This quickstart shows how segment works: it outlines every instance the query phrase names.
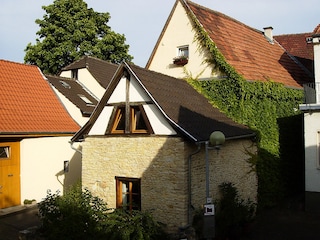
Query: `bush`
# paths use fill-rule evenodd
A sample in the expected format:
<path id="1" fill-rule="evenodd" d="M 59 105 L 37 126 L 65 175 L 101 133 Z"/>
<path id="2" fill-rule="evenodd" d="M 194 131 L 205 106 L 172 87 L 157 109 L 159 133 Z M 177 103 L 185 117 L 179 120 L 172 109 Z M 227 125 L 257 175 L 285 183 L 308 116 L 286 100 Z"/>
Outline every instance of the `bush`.
<path id="1" fill-rule="evenodd" d="M 54 194 L 49 191 L 46 198 L 41 202 L 39 204 L 39 211 L 42 224 L 42 231 L 48 239 L 95 239 L 101 235 L 103 235 L 103 223 L 106 218 L 107 205 L 100 199 L 94 196 L 87 190 L 82 191 L 80 184 L 78 184 L 70 189 L 64 196 L 60 196 L 58 192 Z"/>
<path id="2" fill-rule="evenodd" d="M 168 239 L 167 235 L 163 229 L 163 225 L 155 221 L 154 220 L 152 214 L 149 212 L 145 212 L 133 210 L 131 212 L 120 209 L 116 209 L 115 211 L 109 214 L 107 219 L 106 230 L 109 240 L 146 240 Z"/>
<path id="3" fill-rule="evenodd" d="M 251 222 L 255 215 L 256 205 L 251 201 L 249 199 L 245 201 L 239 197 L 238 192 L 236 188 L 232 183 L 227 182 L 219 185 L 219 189 L 221 194 L 221 199 L 218 201 L 217 206 L 216 217 L 217 231 L 220 236 L 227 236 L 232 233 L 237 229 L 241 229 L 247 223 Z"/>
<path id="4" fill-rule="evenodd" d="M 88 240 L 93 239 L 139 240 L 145 240 L 167 239 L 162 225 L 153 220 L 152 214 L 148 212 L 134 211 L 130 212 L 128 211 L 117 209 L 113 211 L 107 208 L 107 204 L 97 197 L 94 197 L 86 188 L 83 192 L 79 183 L 70 189 L 65 195 L 60 196 L 58 192 L 53 194 L 49 191 L 46 198 L 39 204 L 39 211 L 42 224 L 41 231 L 46 239 L 66 239 L 71 240 L 75 239 L 79 240 L 84 239 Z"/>

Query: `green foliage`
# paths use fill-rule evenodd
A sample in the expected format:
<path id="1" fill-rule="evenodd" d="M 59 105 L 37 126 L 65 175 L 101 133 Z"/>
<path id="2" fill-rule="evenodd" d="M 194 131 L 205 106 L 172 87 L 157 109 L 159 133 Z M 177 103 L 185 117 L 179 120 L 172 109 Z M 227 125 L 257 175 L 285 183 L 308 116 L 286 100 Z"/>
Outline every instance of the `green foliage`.
<path id="1" fill-rule="evenodd" d="M 82 191 L 80 184 L 78 184 L 70 189 L 65 195 L 61 196 L 57 193 L 48 192 L 47 196 L 43 201 L 39 203 L 39 210 L 42 227 L 43 232 L 47 239 L 96 239 L 103 236 L 104 223 L 106 219 L 107 205 L 100 199 L 93 196 L 88 190 Z"/>
<path id="2" fill-rule="evenodd" d="M 189 76 L 187 80 L 196 90 L 208 98 L 211 103 L 235 121 L 248 126 L 253 130 L 257 132 L 257 136 L 259 151 L 259 155 L 256 161 L 256 169 L 259 181 L 259 205 L 264 206 L 274 205 L 277 200 L 286 191 L 284 187 L 289 185 L 284 184 L 283 173 L 283 162 L 289 159 L 282 159 L 287 156 L 280 151 L 280 132 L 278 119 L 289 118 L 300 114 L 299 110 L 299 105 L 303 100 L 303 91 L 301 90 L 288 88 L 281 84 L 270 81 L 262 81 L 248 82 L 229 65 L 222 54 L 211 39 L 208 34 L 191 12 L 189 16 L 192 19 L 193 27 L 199 47 L 205 52 L 208 58 L 205 60 L 213 66 L 213 71 L 218 71 L 224 78 L 220 80 L 198 81 Z M 282 136 L 286 133 L 282 133 Z"/>
<path id="3" fill-rule="evenodd" d="M 107 204 L 99 198 L 92 195 L 88 189 L 82 191 L 79 183 L 68 191 L 62 196 L 57 193 L 53 194 L 49 191 L 46 198 L 39 204 L 39 211 L 42 224 L 42 233 L 46 239 L 66 239 L 70 240 L 75 239 L 79 240 L 84 239 L 88 240 L 93 239 L 140 240 L 147 240 L 166 239 L 166 235 L 161 224 L 154 221 L 151 213 L 147 212 L 135 211 L 129 212 L 117 209 L 113 211 L 107 208 Z"/>
<path id="4" fill-rule="evenodd" d="M 26 63 L 35 64 L 45 73 L 56 74 L 64 67 L 85 55 L 95 56 L 95 57 L 117 63 L 123 60 L 131 61 L 133 57 L 128 54 L 129 45 L 125 45 L 125 36 L 114 32 L 107 24 L 110 17 L 109 13 L 100 13 L 96 12 L 91 8 L 88 9 L 87 4 L 82 0 L 56 0 L 50 5 L 42 7 L 46 12 L 42 20 L 37 18 L 36 22 L 41 29 L 37 32 L 38 37 L 34 46 L 30 42 L 25 49 L 26 54 L 24 59 Z"/>
<path id="5" fill-rule="evenodd" d="M 219 189 L 221 196 L 220 200 L 218 200 L 216 210 L 216 221 L 217 231 L 219 236 L 226 236 L 232 232 L 233 228 L 237 227 L 241 227 L 245 224 L 252 221 L 255 215 L 256 205 L 252 201 L 248 200 L 244 200 L 239 197 L 238 191 L 236 187 L 230 182 L 226 182 L 219 185 Z"/>
<path id="6" fill-rule="evenodd" d="M 121 209 L 117 209 L 108 215 L 108 219 L 106 229 L 108 239 L 113 240 L 119 240 L 117 239 L 126 240 L 146 240 L 167 239 L 167 236 L 163 229 L 163 226 L 159 223 L 153 220 L 152 214 L 149 212 L 143 212 L 135 210 L 129 212 Z"/>
<path id="7" fill-rule="evenodd" d="M 235 229 L 239 229 L 244 228 L 246 224 L 251 222 L 255 218 L 256 206 L 251 200 L 245 200 L 240 197 L 237 189 L 231 182 L 225 182 L 219 185 L 219 190 L 221 198 L 216 200 L 215 207 L 215 216 L 216 236 L 220 239 L 229 239 L 233 233 Z M 192 226 L 193 226 L 199 239 L 202 239 L 203 233 L 202 234 L 203 228 L 204 214 L 203 209 L 198 209 L 195 213 L 193 220 Z"/>

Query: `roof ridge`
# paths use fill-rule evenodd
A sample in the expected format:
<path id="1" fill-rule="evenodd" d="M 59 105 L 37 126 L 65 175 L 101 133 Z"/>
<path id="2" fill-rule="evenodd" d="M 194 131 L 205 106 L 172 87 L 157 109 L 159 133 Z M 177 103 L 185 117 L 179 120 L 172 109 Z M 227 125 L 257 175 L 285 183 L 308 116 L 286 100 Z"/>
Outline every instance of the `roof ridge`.
<path id="1" fill-rule="evenodd" d="M 232 21 L 237 23 L 243 26 L 259 33 L 263 33 L 263 31 L 252 27 L 238 20 L 223 13 L 209 8 L 201 5 L 189 0 L 181 0 L 184 1 L 189 5 L 189 4 L 194 5 L 194 6 L 202 9 L 208 12 L 214 13 L 220 15 L 220 16 L 231 20 Z M 190 11 L 193 11 L 190 9 L 189 7 Z"/>
<path id="2" fill-rule="evenodd" d="M 295 33 L 283 34 L 275 35 L 274 37 L 289 36 L 304 35 L 311 35 L 314 33 L 312 32 L 306 32 L 302 33 Z"/>
<path id="3" fill-rule="evenodd" d="M 314 33 L 318 33 L 319 35 L 320 31 L 320 24 L 318 24 L 315 28 L 313 32 Z"/>
<path id="4" fill-rule="evenodd" d="M 27 66 L 34 67 L 38 68 L 38 66 L 32 64 L 28 64 L 19 62 L 12 61 L 10 60 L 0 59 L 1 62 L 11 63 L 14 64 L 18 64 L 23 66 Z"/>

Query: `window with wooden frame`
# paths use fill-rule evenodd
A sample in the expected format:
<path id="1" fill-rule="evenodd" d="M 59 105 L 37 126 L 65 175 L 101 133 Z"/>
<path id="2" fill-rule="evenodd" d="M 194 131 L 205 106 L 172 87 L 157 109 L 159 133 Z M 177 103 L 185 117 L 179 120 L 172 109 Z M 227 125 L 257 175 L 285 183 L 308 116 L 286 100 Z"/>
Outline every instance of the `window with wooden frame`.
<path id="1" fill-rule="evenodd" d="M 141 183 L 140 179 L 136 178 L 116 177 L 116 207 L 119 208 L 123 208 L 123 209 L 132 211 L 133 210 L 141 210 Z"/>
<path id="2" fill-rule="evenodd" d="M 149 134 L 153 133 L 152 129 L 142 105 L 136 105 L 134 106 L 127 106 L 129 107 L 129 111 L 128 112 L 129 116 L 126 116 L 126 110 L 125 106 L 118 106 L 115 111 L 113 115 L 113 119 L 110 133 L 115 134 L 134 133 Z M 125 120 L 128 118 L 128 121 Z"/>
<path id="3" fill-rule="evenodd" d="M 6 159 L 10 158 L 10 147 L 8 146 L 0 146 L 0 159 Z"/>

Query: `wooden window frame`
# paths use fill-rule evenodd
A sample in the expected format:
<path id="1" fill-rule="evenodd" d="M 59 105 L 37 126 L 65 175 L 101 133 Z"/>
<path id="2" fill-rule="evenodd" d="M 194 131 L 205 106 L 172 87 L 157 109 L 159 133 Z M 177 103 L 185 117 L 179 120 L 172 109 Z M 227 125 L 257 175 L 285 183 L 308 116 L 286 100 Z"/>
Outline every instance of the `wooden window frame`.
<path id="1" fill-rule="evenodd" d="M 137 210 L 141 210 L 141 179 L 139 178 L 116 177 L 115 177 L 116 181 L 116 208 L 124 208 L 123 203 L 123 194 L 127 195 L 129 199 L 128 200 L 129 204 L 126 206 L 128 211 Z M 128 183 L 129 187 L 129 188 L 128 192 L 124 192 L 122 187 L 124 183 Z M 138 197 L 139 200 L 136 207 L 133 203 L 133 198 L 134 196 Z M 133 184 L 138 184 L 138 192 L 133 192 Z"/>
<path id="2" fill-rule="evenodd" d="M 3 151 L 3 156 L 1 153 L 0 158 L 1 159 L 10 159 L 11 157 L 11 147 L 9 146 L 0 146 L 1 149 L 2 147 Z"/>
<path id="3" fill-rule="evenodd" d="M 114 112 L 114 114 L 112 114 L 112 122 L 110 130 L 111 135 L 112 134 L 123 134 L 127 133 L 132 134 L 152 134 L 153 132 L 151 125 L 145 112 L 143 107 L 140 103 L 139 105 L 130 105 L 128 106 L 129 110 L 129 116 L 126 116 L 126 108 L 124 105 L 116 106 Z M 137 118 L 136 113 L 138 109 L 140 113 L 146 127 L 146 129 L 138 129 L 136 128 Z M 129 126 L 125 126 L 125 129 L 117 129 L 120 121 L 122 117 L 129 118 L 128 122 Z M 128 129 L 127 131 L 125 130 Z"/>

